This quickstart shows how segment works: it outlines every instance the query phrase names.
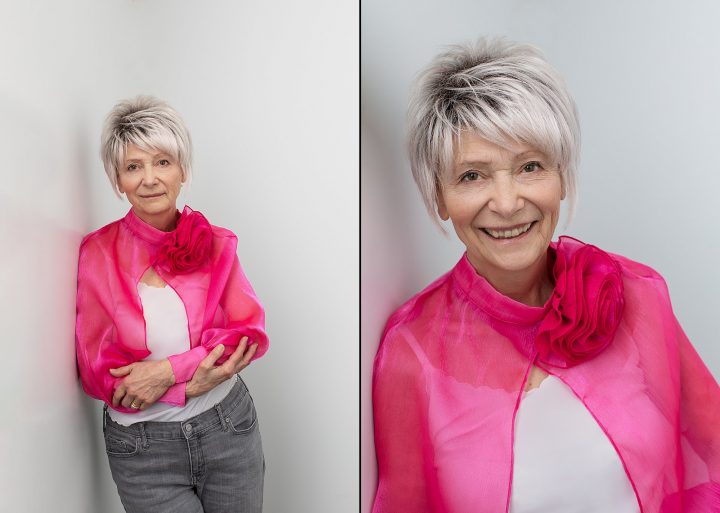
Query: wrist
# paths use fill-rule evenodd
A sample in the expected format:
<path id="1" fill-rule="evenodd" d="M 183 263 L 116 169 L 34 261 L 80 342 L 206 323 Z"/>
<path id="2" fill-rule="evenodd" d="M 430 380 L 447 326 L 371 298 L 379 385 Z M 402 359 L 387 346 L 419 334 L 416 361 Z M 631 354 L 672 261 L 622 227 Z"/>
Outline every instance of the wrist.
<path id="1" fill-rule="evenodd" d="M 196 393 L 195 387 L 192 381 L 188 382 L 186 382 L 185 391 L 185 395 L 188 399 L 193 397 L 197 394 Z"/>
<path id="2" fill-rule="evenodd" d="M 171 363 L 168 359 L 164 359 L 162 362 L 164 374 L 164 384 L 168 386 L 168 387 L 173 386 L 176 382 L 176 380 Z"/>

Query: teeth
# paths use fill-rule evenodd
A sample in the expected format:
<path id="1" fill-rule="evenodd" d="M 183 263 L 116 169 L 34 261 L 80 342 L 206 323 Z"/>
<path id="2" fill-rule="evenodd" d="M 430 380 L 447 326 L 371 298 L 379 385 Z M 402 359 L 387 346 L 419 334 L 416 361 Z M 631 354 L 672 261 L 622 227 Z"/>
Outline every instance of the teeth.
<path id="1" fill-rule="evenodd" d="M 483 230 L 494 238 L 499 239 L 504 239 L 516 237 L 528 231 L 532 224 L 531 222 L 521 227 L 508 230 L 499 230 L 485 229 Z"/>

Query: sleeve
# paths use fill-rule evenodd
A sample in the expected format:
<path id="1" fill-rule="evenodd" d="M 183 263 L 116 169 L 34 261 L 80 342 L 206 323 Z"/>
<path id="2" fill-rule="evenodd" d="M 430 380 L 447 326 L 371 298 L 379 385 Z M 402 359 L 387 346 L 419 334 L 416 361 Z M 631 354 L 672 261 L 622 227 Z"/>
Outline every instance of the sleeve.
<path id="1" fill-rule="evenodd" d="M 116 309 L 111 290 L 110 280 L 107 268 L 110 258 L 106 256 L 98 244 L 84 242 L 80 248 L 77 283 L 75 336 L 76 342 L 76 360 L 83 389 L 89 396 L 103 401 L 112 407 L 112 396 L 120 378 L 115 378 L 109 373 L 109 369 L 124 366 L 136 361 L 134 355 L 117 341 L 117 332 L 114 327 L 113 314 Z M 118 406 L 116 410 L 126 413 L 135 413 L 135 410 Z"/>
<path id="2" fill-rule="evenodd" d="M 432 455 L 427 414 L 427 399 L 421 365 L 399 328 L 386 332 L 375 359 L 373 379 L 373 406 L 375 442 L 378 467 L 378 484 L 373 506 L 372 513 L 436 513 L 442 510 L 435 505 L 432 492 L 434 479 Z"/>
<path id="3" fill-rule="evenodd" d="M 210 285 L 208 302 L 212 302 L 212 294 L 219 293 L 218 307 L 223 313 L 223 326 L 207 328 L 203 331 L 199 345 L 189 351 L 168 357 L 177 382 L 164 397 L 174 401 L 182 401 L 184 405 L 184 383 L 190 380 L 201 361 L 219 344 L 225 345 L 225 351 L 217 363 L 221 364 L 234 352 L 243 336 L 248 336 L 248 345 L 258 344 L 253 360 L 262 356 L 267 350 L 269 344 L 264 325 L 264 311 L 242 269 L 235 251 L 236 244 L 227 244 L 220 258 L 228 258 L 232 264 L 227 266 L 229 272 L 215 277 L 216 281 Z"/>
<path id="4" fill-rule="evenodd" d="M 680 368 L 680 423 L 681 445 L 685 475 L 683 506 L 683 513 L 702 513 L 712 511 L 720 511 L 720 389 L 716 381 L 690 342 L 677 321 L 676 325 Z"/>

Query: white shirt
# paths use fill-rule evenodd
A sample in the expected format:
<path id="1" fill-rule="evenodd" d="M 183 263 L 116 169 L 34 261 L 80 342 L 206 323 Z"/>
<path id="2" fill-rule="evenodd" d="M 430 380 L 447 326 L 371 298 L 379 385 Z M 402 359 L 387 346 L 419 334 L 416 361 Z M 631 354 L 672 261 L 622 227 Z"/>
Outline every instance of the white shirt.
<path id="1" fill-rule="evenodd" d="M 618 454 L 601 428 L 583 404 L 561 380 L 549 374 L 538 387 L 524 394 L 515 420 L 514 463 L 509 513 L 640 513 L 638 502 Z"/>
<path id="2" fill-rule="evenodd" d="M 187 316 L 184 304 L 172 287 L 154 287 L 141 282 L 138 285 L 138 292 L 141 299 L 146 326 L 146 339 L 147 347 L 151 354 L 144 360 L 151 361 L 162 360 L 172 355 L 181 353 L 190 349 L 190 345 Z M 121 413 L 109 408 L 109 415 L 117 423 L 127 426 L 136 422 L 155 421 L 163 422 L 170 421 L 178 422 L 186 420 L 211 408 L 225 397 L 236 381 L 235 375 L 203 395 L 187 399 L 184 408 L 160 402 L 156 402 L 145 410 L 134 414 Z"/>

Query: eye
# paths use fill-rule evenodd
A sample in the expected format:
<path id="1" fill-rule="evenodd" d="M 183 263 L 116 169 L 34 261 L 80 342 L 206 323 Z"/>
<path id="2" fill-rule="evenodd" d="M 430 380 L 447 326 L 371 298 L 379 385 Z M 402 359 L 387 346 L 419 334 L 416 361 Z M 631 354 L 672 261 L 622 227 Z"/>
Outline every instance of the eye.
<path id="1" fill-rule="evenodd" d="M 133 163 L 127 165 L 127 171 L 134 171 L 139 168 L 138 167 L 137 164 Z"/>
<path id="2" fill-rule="evenodd" d="M 523 172 L 527 172 L 528 173 L 536 171 L 542 168 L 541 164 L 536 161 L 532 161 L 534 162 L 529 162 L 523 165 L 522 170 Z"/>
<path id="3" fill-rule="evenodd" d="M 462 175 L 460 179 L 461 182 L 474 181 L 478 180 L 480 177 L 479 173 L 475 171 L 468 171 Z"/>
<path id="4" fill-rule="evenodd" d="M 162 159 L 157 163 L 161 166 L 165 167 L 170 165 L 170 164 L 169 160 L 165 159 Z"/>

